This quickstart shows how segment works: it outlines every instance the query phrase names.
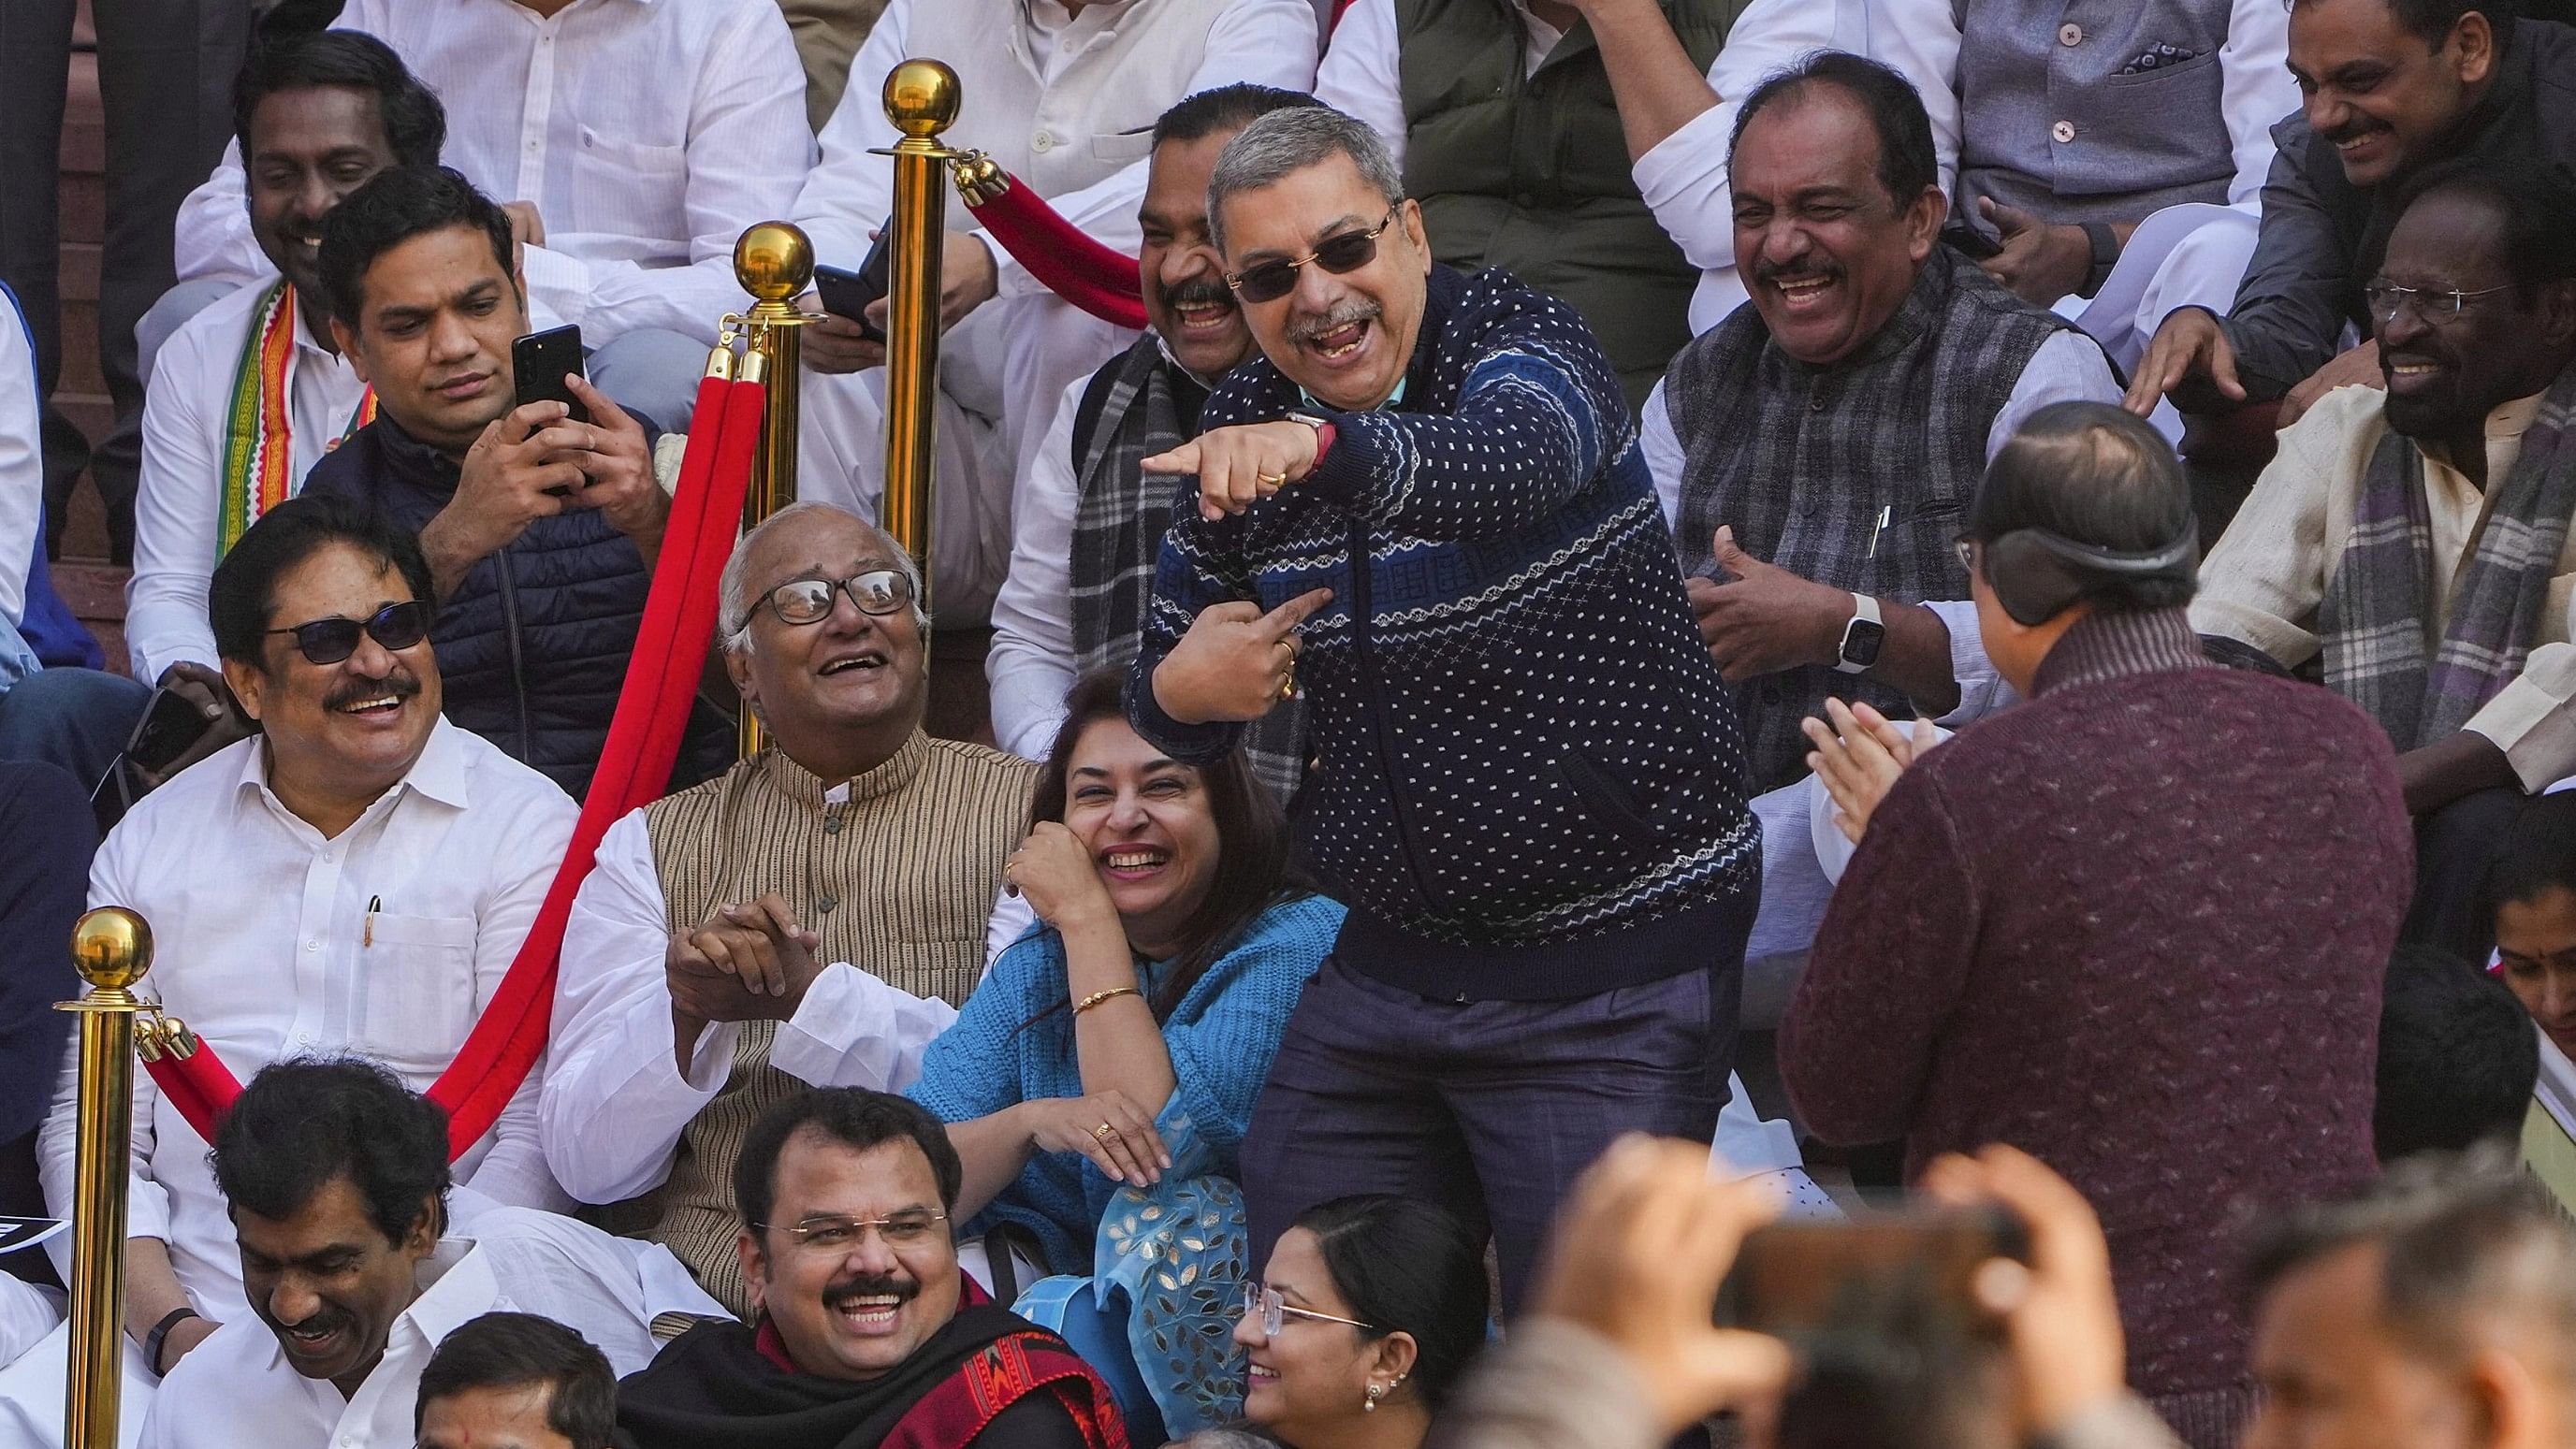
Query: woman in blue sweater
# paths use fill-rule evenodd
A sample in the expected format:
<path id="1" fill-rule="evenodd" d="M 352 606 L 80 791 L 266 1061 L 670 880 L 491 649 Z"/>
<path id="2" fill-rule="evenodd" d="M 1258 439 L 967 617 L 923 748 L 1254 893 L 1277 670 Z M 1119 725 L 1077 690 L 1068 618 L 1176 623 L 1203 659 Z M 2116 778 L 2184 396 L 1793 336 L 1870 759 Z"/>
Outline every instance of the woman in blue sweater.
<path id="1" fill-rule="evenodd" d="M 1237 752 L 1200 767 L 1177 763 L 1144 742 L 1122 718 L 1120 674 L 1102 671 L 1079 681 L 1035 792 L 1032 829 L 1007 873 L 1043 923 L 1002 953 L 955 1023 L 929 1046 L 911 1096 L 948 1123 L 965 1171 L 958 1207 L 1000 1271 L 1010 1256 L 989 1239 L 1030 1235 L 1046 1269 L 1118 1285 L 1138 1311 L 1129 1338 L 1170 1430 L 1228 1408 L 1241 1378 L 1224 1351 L 1244 1259 L 1237 1152 L 1290 1013 L 1337 936 L 1344 909 L 1291 880 L 1284 819 Z M 1190 1328 L 1199 1319 L 1220 1324 L 1212 1340 Z"/>

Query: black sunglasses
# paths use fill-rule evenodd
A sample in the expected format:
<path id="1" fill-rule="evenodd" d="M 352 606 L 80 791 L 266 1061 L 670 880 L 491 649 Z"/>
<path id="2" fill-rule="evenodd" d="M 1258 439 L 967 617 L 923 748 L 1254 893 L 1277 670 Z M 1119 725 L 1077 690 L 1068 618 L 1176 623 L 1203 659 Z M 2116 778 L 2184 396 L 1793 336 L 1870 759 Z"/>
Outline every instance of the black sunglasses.
<path id="1" fill-rule="evenodd" d="M 1268 261 L 1226 276 L 1227 284 L 1247 303 L 1267 303 L 1287 296 L 1296 287 L 1298 271 L 1310 261 L 1332 275 L 1344 275 L 1369 264 L 1376 255 L 1378 238 L 1396 219 L 1401 209 L 1399 202 L 1375 228 L 1338 234 L 1324 241 L 1305 257 Z"/>
<path id="2" fill-rule="evenodd" d="M 398 652 L 421 643 L 432 626 L 432 608 L 426 601 L 412 600 L 386 606 L 364 621 L 342 617 L 326 618 L 284 628 L 265 630 L 264 634 L 292 634 L 303 657 L 316 666 L 329 666 L 345 661 L 354 653 L 362 633 L 387 650 Z"/>

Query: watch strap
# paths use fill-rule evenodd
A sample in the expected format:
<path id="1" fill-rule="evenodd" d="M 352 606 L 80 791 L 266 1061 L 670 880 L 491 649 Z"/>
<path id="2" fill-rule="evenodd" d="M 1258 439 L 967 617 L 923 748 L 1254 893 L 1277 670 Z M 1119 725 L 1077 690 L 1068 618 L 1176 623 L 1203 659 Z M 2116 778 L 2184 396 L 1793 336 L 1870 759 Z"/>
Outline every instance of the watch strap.
<path id="1" fill-rule="evenodd" d="M 1836 672 L 1859 675 L 1870 667 L 1870 663 L 1854 662 L 1850 656 L 1851 643 L 1856 627 L 1864 622 L 1880 629 L 1883 648 L 1883 617 L 1878 601 L 1871 595 L 1853 592 L 1854 612 L 1847 622 L 1837 650 Z"/>
<path id="2" fill-rule="evenodd" d="M 2087 278 L 2077 295 L 2089 299 L 2097 294 L 2118 262 L 2121 248 L 2117 234 L 2108 223 L 2088 222 L 2081 225 L 2089 241 L 2091 263 Z"/>
<path id="3" fill-rule="evenodd" d="M 161 1374 L 161 1352 L 171 1331 L 182 1322 L 202 1316 L 195 1308 L 183 1305 L 162 1317 L 148 1332 L 143 1342 L 142 1347 L 146 1360 L 156 1375 Z"/>

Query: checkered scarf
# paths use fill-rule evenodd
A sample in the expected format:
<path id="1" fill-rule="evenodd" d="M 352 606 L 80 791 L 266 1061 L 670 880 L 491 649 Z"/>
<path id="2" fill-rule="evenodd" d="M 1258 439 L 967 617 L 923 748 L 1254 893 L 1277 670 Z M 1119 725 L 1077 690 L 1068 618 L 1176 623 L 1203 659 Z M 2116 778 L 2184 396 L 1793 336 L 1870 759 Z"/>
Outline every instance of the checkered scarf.
<path id="1" fill-rule="evenodd" d="M 2422 454 L 2412 440 L 2390 429 L 2367 464 L 2355 519 L 2320 608 L 2325 683 L 2376 719 L 2399 750 L 2418 748 L 2455 733 L 2522 668 L 2531 647 L 2576 504 L 2576 369 L 2552 385 L 2524 439 L 2518 462 L 2499 486 L 2495 481 L 2487 520 L 2456 583 L 2446 630 L 2426 659 L 2430 532 Z"/>

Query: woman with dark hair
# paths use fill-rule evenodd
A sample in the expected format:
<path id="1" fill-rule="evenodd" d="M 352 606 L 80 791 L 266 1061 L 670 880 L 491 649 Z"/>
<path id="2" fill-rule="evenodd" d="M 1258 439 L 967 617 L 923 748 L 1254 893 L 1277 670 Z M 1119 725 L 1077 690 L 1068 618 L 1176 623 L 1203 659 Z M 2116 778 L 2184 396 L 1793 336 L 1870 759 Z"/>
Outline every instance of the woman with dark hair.
<path id="1" fill-rule="evenodd" d="M 1335 1199 L 1308 1209 L 1280 1236 L 1260 1282 L 1247 1282 L 1233 1340 L 1250 1355 L 1244 1415 L 1295 1449 L 1418 1449 L 1463 1371 L 1487 1338 L 1488 1285 L 1480 1248 L 1453 1216 L 1430 1203 L 1388 1195 L 1359 1195 Z"/>
<path id="2" fill-rule="evenodd" d="M 1232 1286 L 1245 1276 L 1237 1155 L 1253 1107 L 1298 996 L 1336 940 L 1344 908 L 1298 885 L 1289 871 L 1286 823 L 1239 753 L 1202 768 L 1177 763 L 1148 745 L 1124 721 L 1118 673 L 1101 671 L 1079 681 L 1034 793 L 1031 831 L 1006 871 L 1041 923 L 1001 954 L 954 1024 L 926 1049 L 912 1097 L 948 1123 L 965 1172 L 958 1210 L 980 1234 L 1005 1298 L 1018 1274 L 998 1238 L 1051 1273 L 1108 1277 L 1156 1324 L 1230 1317 Z M 1136 1354 L 1172 1433 L 1225 1417 L 1238 1386 L 1214 1334 L 1157 1330 Z M 1135 1241 L 1185 1217 L 1202 1229 L 1143 1253 Z M 1150 1293 L 1142 1270 L 1160 1260 Z"/>

